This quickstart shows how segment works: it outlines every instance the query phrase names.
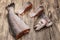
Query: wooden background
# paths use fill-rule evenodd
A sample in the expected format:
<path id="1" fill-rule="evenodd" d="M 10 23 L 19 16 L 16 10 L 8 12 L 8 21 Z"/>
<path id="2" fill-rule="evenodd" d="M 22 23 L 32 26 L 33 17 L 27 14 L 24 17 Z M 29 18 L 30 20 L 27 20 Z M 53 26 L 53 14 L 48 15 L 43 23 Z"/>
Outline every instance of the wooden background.
<path id="1" fill-rule="evenodd" d="M 12 36 L 9 31 L 9 25 L 7 19 L 7 10 L 5 8 L 7 5 L 13 2 L 15 3 L 15 11 L 16 11 L 21 7 L 22 7 L 23 4 L 29 1 L 33 4 L 33 6 L 31 10 L 27 12 L 26 13 L 23 17 L 22 17 L 25 23 L 29 25 L 31 29 L 29 33 L 29 34 L 26 35 L 19 39 L 17 40 L 60 40 L 60 0 L 0 0 L 0 40 L 15 40 Z M 54 23 L 52 27 L 44 29 L 40 30 L 42 31 L 36 32 L 34 31 L 33 28 L 34 21 L 38 18 L 37 17 L 33 18 L 31 18 L 28 16 L 29 12 L 33 11 L 36 7 L 40 5 L 41 3 L 44 7 L 45 12 L 44 10 L 45 14 L 49 16 L 51 13 L 51 17 L 50 17 L 53 22 Z"/>

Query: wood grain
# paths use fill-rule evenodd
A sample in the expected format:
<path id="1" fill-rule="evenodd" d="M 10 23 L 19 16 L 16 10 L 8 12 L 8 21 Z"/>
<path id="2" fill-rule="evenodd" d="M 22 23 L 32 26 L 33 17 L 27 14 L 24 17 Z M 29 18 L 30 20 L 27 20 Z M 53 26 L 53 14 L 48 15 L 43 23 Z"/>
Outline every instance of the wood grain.
<path id="1" fill-rule="evenodd" d="M 19 10 L 20 6 L 21 8 L 23 4 L 29 1 L 33 4 L 33 6 L 31 10 L 27 11 L 25 15 L 22 16 L 22 18 L 26 24 L 28 24 L 30 28 L 30 30 L 29 34 L 23 36 L 22 38 L 18 39 L 19 40 L 60 40 L 60 0 L 0 0 L 0 40 L 17 40 L 13 38 L 9 31 L 9 26 L 7 18 L 7 12 L 5 8 L 7 5 L 13 2 L 15 3 L 15 11 Z M 45 14 L 49 16 L 47 17 L 51 17 L 49 18 L 53 21 L 53 25 L 51 27 L 42 29 L 41 31 L 37 32 L 34 31 L 33 26 L 36 20 L 37 21 L 39 19 L 41 19 L 36 16 L 35 18 L 31 18 L 27 15 L 37 7 L 42 4 L 43 5 Z"/>

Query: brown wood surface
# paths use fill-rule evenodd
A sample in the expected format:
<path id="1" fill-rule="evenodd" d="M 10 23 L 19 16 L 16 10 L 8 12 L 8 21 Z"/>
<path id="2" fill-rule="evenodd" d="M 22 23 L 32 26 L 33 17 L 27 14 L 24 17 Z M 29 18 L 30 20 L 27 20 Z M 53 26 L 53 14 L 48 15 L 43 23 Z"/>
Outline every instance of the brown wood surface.
<path id="1" fill-rule="evenodd" d="M 29 11 L 28 12 L 27 11 L 25 15 L 23 15 L 23 17 L 22 17 L 25 23 L 29 25 L 31 30 L 30 31 L 29 34 L 23 36 L 22 38 L 19 39 L 18 40 L 60 40 L 60 0 L 0 0 L 0 40 L 17 40 L 13 38 L 12 35 L 10 34 L 10 32 L 9 32 L 9 24 L 8 24 L 8 20 L 7 20 L 7 10 L 5 8 L 9 4 L 13 2 L 15 3 L 15 13 L 19 8 L 22 7 L 23 4 L 27 2 L 30 1 L 33 5 L 32 9 Z M 45 28 L 38 32 L 36 32 L 34 31 L 33 26 L 34 25 L 34 21 L 37 19 L 37 17 L 34 18 L 31 18 L 28 16 L 29 13 L 34 10 L 38 6 L 41 4 L 44 6 L 44 11 L 46 15 L 50 16 L 50 19 L 53 21 L 53 26 L 49 28 Z M 49 15 L 49 14 L 51 14 Z M 50 15 L 51 15 L 51 16 Z M 39 19 L 39 18 L 38 19 Z"/>

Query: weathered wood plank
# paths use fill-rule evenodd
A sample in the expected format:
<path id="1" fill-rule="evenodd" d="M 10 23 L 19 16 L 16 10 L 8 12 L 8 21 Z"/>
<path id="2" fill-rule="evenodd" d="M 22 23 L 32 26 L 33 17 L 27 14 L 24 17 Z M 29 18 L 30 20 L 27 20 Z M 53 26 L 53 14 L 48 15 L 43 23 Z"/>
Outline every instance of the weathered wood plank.
<path id="1" fill-rule="evenodd" d="M 60 9 L 60 0 L 58 0 L 58 3 Z"/>
<path id="2" fill-rule="evenodd" d="M 52 19 L 53 22 L 54 23 L 53 25 L 55 26 L 52 26 L 51 28 L 49 28 L 49 33 L 50 35 L 49 36 L 50 36 L 50 40 L 60 40 L 60 38 L 59 39 L 60 35 L 58 29 L 57 29 L 57 24 L 55 24 L 59 20 L 57 19 L 58 17 L 57 17 L 58 16 L 56 12 L 56 8 L 58 8 L 58 5 L 57 4 L 58 3 L 57 0 L 50 0 L 50 1 L 48 0 L 45 1 L 47 3 L 45 3 L 46 6 L 45 6 L 46 8 L 45 9 L 47 10 L 45 11 L 47 13 L 47 16 L 50 13 L 53 16 L 50 19 Z M 59 36 L 57 37 L 58 34 Z M 51 2 L 50 2 L 51 1 Z M 57 2 L 57 3 L 56 3 Z M 47 5 L 46 4 L 47 4 Z M 46 11 L 47 11 L 47 12 Z M 54 24 L 55 24 L 55 25 Z M 46 33 L 47 34 L 47 33 Z M 48 37 L 48 36 L 47 37 Z"/>
<path id="3" fill-rule="evenodd" d="M 22 18 L 26 24 L 28 24 L 30 28 L 30 30 L 29 34 L 23 36 L 22 38 L 18 39 L 19 40 L 60 40 L 60 0 L 0 0 L 0 40 L 17 40 L 13 38 L 9 31 L 9 26 L 7 18 L 7 13 L 5 7 L 12 2 L 16 3 L 15 4 L 15 11 L 16 13 L 19 9 L 20 11 L 20 9 L 23 5 L 25 3 L 29 1 L 33 4 L 33 6 L 31 10 L 27 11 L 25 15 L 22 16 Z M 29 15 L 30 12 L 35 10 L 37 6 L 38 7 L 40 5 L 41 3 L 44 7 L 44 11 L 46 15 L 50 16 L 50 19 L 54 22 L 53 26 L 49 28 L 45 28 L 38 32 L 35 32 L 33 28 L 33 26 L 35 22 L 36 21 L 40 19 L 41 18 L 36 17 L 34 18 L 30 18 Z M 51 15 L 52 16 L 49 15 L 50 13 Z"/>

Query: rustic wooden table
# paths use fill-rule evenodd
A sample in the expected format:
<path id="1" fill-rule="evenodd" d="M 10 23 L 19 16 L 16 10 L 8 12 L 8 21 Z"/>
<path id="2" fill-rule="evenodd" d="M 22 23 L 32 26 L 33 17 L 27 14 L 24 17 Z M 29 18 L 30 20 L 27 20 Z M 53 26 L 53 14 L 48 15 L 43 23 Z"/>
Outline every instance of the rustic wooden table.
<path id="1" fill-rule="evenodd" d="M 19 39 L 17 40 L 60 40 L 60 0 L 0 0 L 0 40 L 15 40 L 12 36 L 9 31 L 9 25 L 7 19 L 7 10 L 5 8 L 7 5 L 13 2 L 16 4 L 15 7 L 15 11 L 16 11 L 21 7 L 22 7 L 23 4 L 29 1 L 33 4 L 32 10 L 31 10 L 27 12 L 26 13 L 23 17 L 22 17 L 25 23 L 29 25 L 31 29 L 29 33 L 29 34 L 26 35 Z M 45 14 L 49 16 L 48 14 L 51 14 L 51 19 L 53 22 L 54 23 L 52 27 L 44 29 L 40 30 L 42 31 L 36 32 L 34 31 L 33 28 L 34 21 L 38 18 L 37 17 L 33 18 L 31 18 L 28 16 L 29 12 L 33 11 L 36 7 L 40 5 L 41 3 L 44 7 L 44 10 Z"/>

